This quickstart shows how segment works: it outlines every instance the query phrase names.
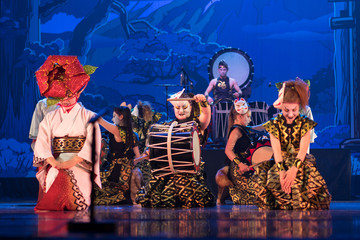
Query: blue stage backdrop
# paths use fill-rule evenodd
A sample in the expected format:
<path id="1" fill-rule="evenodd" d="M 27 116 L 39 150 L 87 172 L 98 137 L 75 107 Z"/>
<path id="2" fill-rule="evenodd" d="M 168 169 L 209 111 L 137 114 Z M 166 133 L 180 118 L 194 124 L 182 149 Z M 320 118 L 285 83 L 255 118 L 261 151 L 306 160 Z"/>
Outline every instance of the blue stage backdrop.
<path id="1" fill-rule="evenodd" d="M 357 43 L 347 26 L 335 30 L 330 27 L 330 18 L 348 14 L 358 14 L 354 3 L 325 0 L 172 0 L 76 0 L 12 0 L 1 2 L 0 28 L 1 76 L 0 153 L 0 177 L 33 177 L 35 172 L 32 166 L 32 153 L 28 134 L 33 111 L 37 102 L 41 98 L 34 74 L 49 55 L 77 55 L 82 65 L 92 65 L 98 67 L 80 100 L 84 106 L 95 112 L 118 105 L 124 101 L 134 106 L 139 99 L 151 102 L 155 109 L 166 116 L 166 93 L 171 94 L 180 90 L 180 75 L 182 68 L 193 83 L 193 93 L 203 93 L 209 84 L 208 64 L 215 54 L 225 48 L 237 48 L 247 53 L 254 65 L 254 76 L 247 90 L 249 101 L 265 102 L 271 106 L 277 96 L 275 83 L 299 77 L 310 80 L 311 99 L 310 104 L 315 119 L 318 123 L 316 130 L 318 136 L 311 148 L 339 148 L 339 144 L 346 139 L 359 137 L 358 112 L 359 100 L 353 104 L 358 88 L 354 76 L 353 50 Z M 235 62 L 228 67 L 235 69 L 239 67 Z M 163 84 L 172 84 L 166 89 Z"/>

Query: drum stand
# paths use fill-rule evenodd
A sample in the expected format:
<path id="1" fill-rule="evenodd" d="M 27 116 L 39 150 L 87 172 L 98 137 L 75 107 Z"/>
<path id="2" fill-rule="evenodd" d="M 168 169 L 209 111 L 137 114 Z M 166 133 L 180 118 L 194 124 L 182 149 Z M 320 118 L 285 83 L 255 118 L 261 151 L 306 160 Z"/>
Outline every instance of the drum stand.
<path id="1" fill-rule="evenodd" d="M 99 119 L 102 116 L 107 114 L 107 110 L 103 108 L 98 114 L 91 118 L 88 124 L 92 124 L 93 126 L 92 152 L 91 157 L 92 155 L 92 169 L 90 174 L 91 190 L 91 203 L 89 208 L 90 220 L 89 222 L 80 222 L 72 221 L 68 222 L 68 232 L 81 232 L 102 233 L 115 233 L 115 223 L 101 223 L 96 221 L 94 214 L 94 201 L 95 195 L 94 191 L 95 171 L 95 161 L 96 149 L 95 151 L 96 143 L 96 133 L 95 124 Z"/>
<path id="2" fill-rule="evenodd" d="M 168 88 L 171 87 L 176 87 L 181 85 L 173 84 L 155 84 L 157 85 L 153 85 L 156 86 L 165 87 L 165 96 L 166 108 L 167 120 L 169 120 L 168 102 L 167 100 L 168 96 Z"/>

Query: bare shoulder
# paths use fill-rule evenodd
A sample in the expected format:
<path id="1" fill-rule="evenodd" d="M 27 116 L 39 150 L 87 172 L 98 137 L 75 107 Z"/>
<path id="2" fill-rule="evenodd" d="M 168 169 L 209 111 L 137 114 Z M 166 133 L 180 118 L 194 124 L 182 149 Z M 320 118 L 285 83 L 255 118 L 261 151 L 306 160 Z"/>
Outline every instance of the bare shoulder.
<path id="1" fill-rule="evenodd" d="M 231 130 L 230 137 L 236 137 L 237 138 L 242 136 L 242 134 L 239 128 L 235 127 L 232 131 Z"/>
<path id="2" fill-rule="evenodd" d="M 215 85 L 217 81 L 217 79 L 215 78 L 211 80 L 210 83 L 211 85 Z"/>
<path id="3" fill-rule="evenodd" d="M 234 78 L 230 78 L 229 76 L 229 80 L 230 84 L 232 84 L 236 83 L 236 80 Z"/>

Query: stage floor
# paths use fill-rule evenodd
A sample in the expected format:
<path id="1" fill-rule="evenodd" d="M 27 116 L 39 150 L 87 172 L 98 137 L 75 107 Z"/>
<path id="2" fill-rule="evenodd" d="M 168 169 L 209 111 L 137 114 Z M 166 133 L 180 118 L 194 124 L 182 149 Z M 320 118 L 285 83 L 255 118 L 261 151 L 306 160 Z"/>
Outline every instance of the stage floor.
<path id="1" fill-rule="evenodd" d="M 242 206 L 229 204 L 211 208 L 179 209 L 149 209 L 136 206 L 97 206 L 94 211 L 95 225 L 85 225 L 88 230 L 76 232 L 84 227 L 82 223 L 90 221 L 89 212 L 34 212 L 35 203 L 0 203 L 0 238 L 22 239 L 27 238 L 68 238 L 72 239 L 95 238 L 105 239 L 122 238 L 150 238 L 154 239 L 165 238 L 201 238 L 205 239 L 224 238 L 244 238 L 248 239 L 271 238 L 275 239 L 304 238 L 360 239 L 360 201 L 354 202 L 331 202 L 331 210 L 313 211 L 287 211 L 273 210 L 269 211 L 259 210 L 253 206 Z M 107 233 L 100 233 L 96 228 L 103 230 L 114 225 L 115 230 Z M 69 232 L 69 227 L 75 229 Z"/>

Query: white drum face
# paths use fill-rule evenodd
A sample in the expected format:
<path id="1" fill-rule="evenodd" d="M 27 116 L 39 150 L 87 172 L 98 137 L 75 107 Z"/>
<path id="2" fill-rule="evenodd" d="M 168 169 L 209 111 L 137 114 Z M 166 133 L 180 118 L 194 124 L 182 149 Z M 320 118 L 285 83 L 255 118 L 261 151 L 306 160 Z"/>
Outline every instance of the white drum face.
<path id="1" fill-rule="evenodd" d="M 244 52 L 238 49 L 234 48 L 227 48 L 229 49 L 224 49 L 215 54 L 210 61 L 209 66 L 209 76 L 210 80 L 214 78 L 219 78 L 218 66 L 219 62 L 223 59 L 228 65 L 229 69 L 227 75 L 232 78 L 236 80 L 240 88 L 244 89 L 250 84 L 253 76 L 254 67 L 251 58 Z"/>
<path id="2" fill-rule="evenodd" d="M 201 157 L 200 142 L 199 136 L 197 131 L 193 131 L 192 136 L 192 142 L 193 158 L 195 166 L 200 166 Z"/>
<path id="3" fill-rule="evenodd" d="M 256 164 L 261 162 L 266 161 L 272 158 L 273 154 L 273 151 L 271 146 L 264 146 L 260 147 L 254 151 L 251 157 L 251 164 Z"/>

